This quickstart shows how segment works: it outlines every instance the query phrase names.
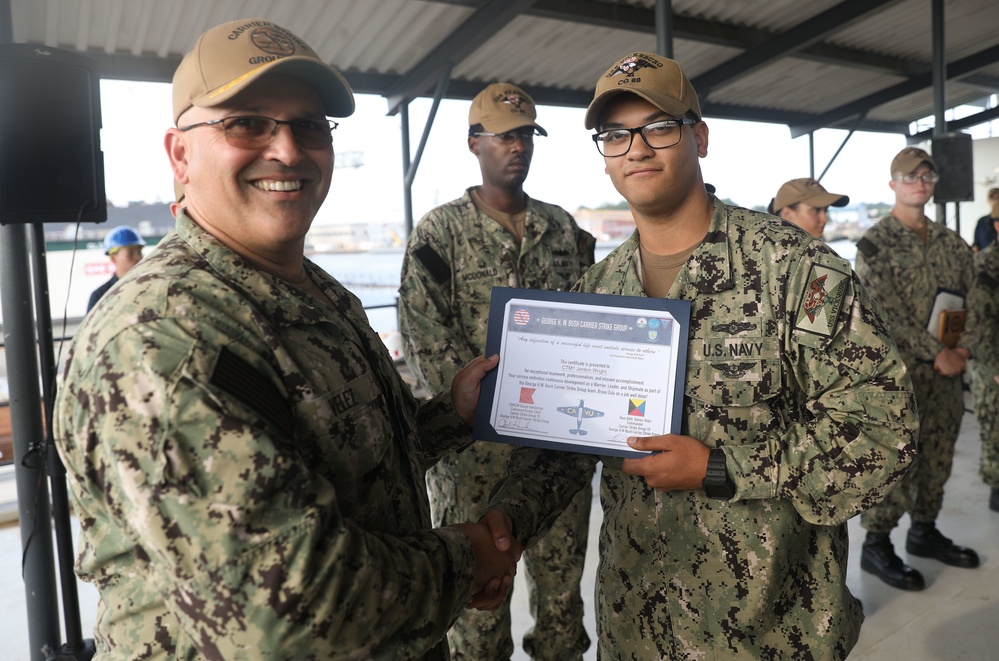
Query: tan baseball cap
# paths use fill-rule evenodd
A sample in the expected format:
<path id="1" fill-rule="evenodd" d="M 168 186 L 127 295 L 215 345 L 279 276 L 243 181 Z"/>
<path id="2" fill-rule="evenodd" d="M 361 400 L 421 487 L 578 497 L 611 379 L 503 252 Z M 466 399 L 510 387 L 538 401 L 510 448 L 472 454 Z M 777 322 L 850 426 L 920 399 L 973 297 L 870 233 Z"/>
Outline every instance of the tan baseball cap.
<path id="1" fill-rule="evenodd" d="M 299 79 L 312 87 L 321 98 L 328 116 L 345 117 L 354 113 L 354 100 L 349 85 L 335 69 L 323 61 L 308 44 L 288 30 L 264 19 L 248 18 L 225 23 L 204 32 L 178 67 L 173 77 L 173 98 L 174 120 L 192 106 L 213 107 L 229 100 L 263 75 L 276 71 Z"/>
<path id="2" fill-rule="evenodd" d="M 903 174 L 909 174 L 916 170 L 921 163 L 925 162 L 934 172 L 938 171 L 936 164 L 932 157 L 923 149 L 915 147 L 906 147 L 897 154 L 891 163 L 891 169 L 890 174 L 893 176 L 899 172 Z"/>
<path id="3" fill-rule="evenodd" d="M 643 98 L 670 115 L 680 117 L 692 112 L 698 120 L 702 118 L 698 98 L 691 84 L 677 62 L 659 55 L 635 52 L 619 60 L 601 76 L 597 83 L 594 96 L 587 110 L 584 122 L 587 129 L 595 128 L 602 110 L 613 97 L 623 93 L 633 93 Z"/>
<path id="4" fill-rule="evenodd" d="M 535 103 L 531 96 L 517 86 L 506 82 L 498 82 L 490 85 L 477 94 L 473 100 L 469 112 L 469 126 L 480 124 L 490 133 L 504 133 L 520 127 L 529 126 L 536 128 L 541 135 L 548 136 L 547 131 L 535 122 L 537 116 Z"/>
<path id="5" fill-rule="evenodd" d="M 811 178 L 799 178 L 787 182 L 780 187 L 772 204 L 772 213 L 777 214 L 783 208 L 799 203 L 804 203 L 812 207 L 821 208 L 830 206 L 841 207 L 849 203 L 849 196 L 830 193 L 817 181 Z"/>

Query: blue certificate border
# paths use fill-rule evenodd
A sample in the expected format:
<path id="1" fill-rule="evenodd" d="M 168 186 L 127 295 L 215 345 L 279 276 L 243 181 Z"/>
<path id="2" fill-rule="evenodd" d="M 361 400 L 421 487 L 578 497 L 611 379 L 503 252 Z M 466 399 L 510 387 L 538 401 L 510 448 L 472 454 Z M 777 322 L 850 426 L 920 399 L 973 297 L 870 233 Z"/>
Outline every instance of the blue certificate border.
<path id="1" fill-rule="evenodd" d="M 505 333 L 503 328 L 506 306 L 510 300 L 516 299 L 607 307 L 663 310 L 673 317 L 680 326 L 679 336 L 681 340 L 675 348 L 676 372 L 673 390 L 671 433 L 680 433 L 686 369 L 687 343 L 689 332 L 690 302 L 681 300 L 574 292 L 545 291 L 513 288 L 493 287 L 491 296 L 485 356 L 500 354 Z M 490 422 L 499 368 L 488 373 L 482 381 L 474 425 L 473 439 L 548 449 L 618 457 L 643 457 L 649 453 L 627 450 L 617 450 L 563 441 L 548 441 L 497 433 Z"/>

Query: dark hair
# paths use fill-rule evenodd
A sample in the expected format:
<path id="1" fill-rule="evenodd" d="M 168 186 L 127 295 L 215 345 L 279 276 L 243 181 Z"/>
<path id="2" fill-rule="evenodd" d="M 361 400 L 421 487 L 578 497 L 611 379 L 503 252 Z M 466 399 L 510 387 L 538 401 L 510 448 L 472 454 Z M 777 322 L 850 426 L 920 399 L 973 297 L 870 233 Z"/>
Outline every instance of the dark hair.
<path id="1" fill-rule="evenodd" d="M 484 132 L 484 126 L 480 123 L 476 123 L 478 124 L 470 125 L 468 133 L 468 137 L 474 137 L 474 134 L 477 133 Z"/>
<path id="2" fill-rule="evenodd" d="M 772 215 L 779 215 L 780 210 L 784 208 L 788 208 L 793 210 L 797 210 L 801 203 L 797 202 L 792 204 L 786 205 L 785 206 L 775 210 L 773 207 L 775 202 L 775 198 L 772 198 L 767 208 L 768 212 Z"/>
<path id="3" fill-rule="evenodd" d="M 999 196 L 999 187 L 994 187 L 989 190 L 988 195 L 988 199 Z"/>

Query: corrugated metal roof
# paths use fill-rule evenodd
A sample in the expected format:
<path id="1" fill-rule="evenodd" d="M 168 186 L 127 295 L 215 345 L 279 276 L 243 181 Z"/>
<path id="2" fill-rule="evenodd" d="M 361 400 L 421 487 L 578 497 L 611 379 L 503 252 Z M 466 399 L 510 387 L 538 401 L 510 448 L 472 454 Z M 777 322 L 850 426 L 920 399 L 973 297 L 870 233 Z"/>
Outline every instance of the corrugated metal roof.
<path id="1" fill-rule="evenodd" d="M 385 95 L 393 109 L 410 98 L 432 94 L 437 76 L 450 67 L 448 97 L 469 98 L 485 83 L 503 79 L 522 84 L 543 104 L 586 105 L 597 77 L 617 58 L 634 50 L 656 51 L 654 0 L 135 0 L 10 0 L 13 40 L 84 52 L 97 60 L 105 77 L 168 81 L 174 68 L 201 32 L 221 22 L 243 17 L 266 17 L 295 31 L 344 74 L 357 91 Z M 931 80 L 933 53 L 932 0 L 774 0 L 751 2 L 724 0 L 673 0 L 674 54 L 698 89 L 706 116 L 779 122 L 804 130 L 811 126 L 852 126 L 861 116 L 860 129 L 902 131 L 913 121 L 934 114 Z M 949 69 L 961 68 L 945 88 L 948 106 L 979 101 L 999 91 L 999 14 L 993 0 L 946 0 L 944 42 Z M 986 109 L 979 120 L 994 118 L 997 111 Z"/>

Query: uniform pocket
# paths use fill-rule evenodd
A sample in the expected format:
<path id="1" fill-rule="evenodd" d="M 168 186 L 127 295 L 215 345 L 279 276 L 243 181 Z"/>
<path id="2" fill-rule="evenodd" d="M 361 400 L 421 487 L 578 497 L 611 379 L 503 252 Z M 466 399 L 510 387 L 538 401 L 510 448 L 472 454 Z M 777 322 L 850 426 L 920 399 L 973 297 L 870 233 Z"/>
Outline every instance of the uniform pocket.
<path id="1" fill-rule="evenodd" d="M 759 358 L 739 358 L 724 360 L 720 358 L 689 363 L 685 393 L 690 399 L 691 415 L 687 417 L 687 433 L 712 446 L 720 440 L 725 444 L 740 444 L 759 437 L 774 428 L 780 421 L 781 366 L 779 359 Z"/>
<path id="2" fill-rule="evenodd" d="M 724 406 L 749 407 L 775 396 L 780 392 L 780 361 L 775 359 L 756 358 L 737 359 L 729 360 L 707 360 L 689 364 L 685 393 L 692 398 L 713 406 Z"/>
<path id="3" fill-rule="evenodd" d="M 373 374 L 366 372 L 331 392 L 316 398 L 300 402 L 295 407 L 297 427 L 296 440 L 305 459 L 313 465 L 332 469 L 334 473 L 344 472 L 343 476 L 350 484 L 379 463 L 392 441 L 393 433 L 383 394 Z"/>

